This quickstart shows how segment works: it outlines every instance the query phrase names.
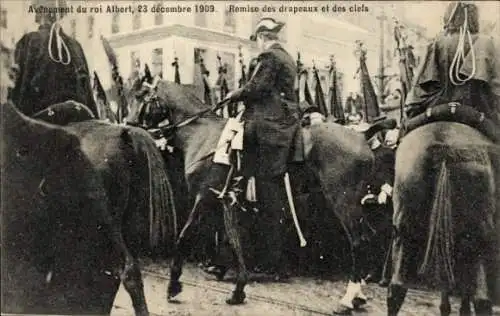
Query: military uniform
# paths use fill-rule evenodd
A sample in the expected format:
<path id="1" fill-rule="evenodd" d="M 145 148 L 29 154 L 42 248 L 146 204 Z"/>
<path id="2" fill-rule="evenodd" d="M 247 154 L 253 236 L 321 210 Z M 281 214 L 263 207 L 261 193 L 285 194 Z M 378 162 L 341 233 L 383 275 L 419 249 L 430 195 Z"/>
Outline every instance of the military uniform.
<path id="1" fill-rule="evenodd" d="M 297 97 L 293 89 L 296 73 L 296 68 L 293 59 L 283 48 L 280 44 L 275 43 L 258 56 L 258 64 L 251 78 L 240 91 L 239 99 L 245 103 L 246 108 L 244 116 L 248 128 L 246 149 L 255 149 L 257 170 L 257 176 L 271 177 L 283 174 L 286 170 L 286 166 L 290 153 L 290 149 L 293 138 L 299 126 L 298 118 L 294 114 L 297 103 Z"/>
<path id="2" fill-rule="evenodd" d="M 478 34 L 477 30 L 471 33 L 472 47 L 467 43 L 459 45 L 460 35 L 458 31 L 450 34 L 441 34 L 428 46 L 425 56 L 419 67 L 414 81 L 414 85 L 407 96 L 405 110 L 409 119 L 424 112 L 428 108 L 445 103 L 454 102 L 473 107 L 494 121 L 499 122 L 498 117 L 500 110 L 500 63 L 496 62 L 498 50 L 492 37 L 482 34 Z M 464 48 L 464 60 L 458 65 L 459 81 L 466 81 L 461 84 L 454 83 L 450 77 L 450 68 L 453 68 L 453 63 L 459 48 Z M 470 75 L 469 81 L 464 79 Z M 455 71 L 452 77 L 456 77 Z"/>
<path id="3" fill-rule="evenodd" d="M 15 61 L 19 67 L 19 71 L 15 86 L 12 91 L 11 98 L 21 112 L 27 115 L 31 115 L 45 109 L 52 104 L 62 103 L 68 100 L 73 100 L 86 105 L 97 118 L 98 114 L 91 87 L 89 71 L 86 59 L 81 45 L 74 39 L 70 37 L 60 30 L 60 37 L 67 47 L 70 55 L 63 53 L 63 59 L 71 61 L 67 64 L 53 61 L 49 54 L 49 39 L 51 31 L 51 25 L 44 24 L 40 26 L 38 31 L 25 34 L 16 45 L 15 52 Z M 57 51 L 54 37 L 52 47 L 53 51 Z"/>

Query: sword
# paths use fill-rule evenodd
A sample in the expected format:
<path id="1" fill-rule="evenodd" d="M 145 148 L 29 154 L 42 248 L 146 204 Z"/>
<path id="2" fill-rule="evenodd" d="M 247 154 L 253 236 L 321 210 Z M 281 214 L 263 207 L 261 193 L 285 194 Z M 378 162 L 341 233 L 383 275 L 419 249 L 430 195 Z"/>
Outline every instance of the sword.
<path id="1" fill-rule="evenodd" d="M 300 244 L 301 247 L 305 247 L 307 244 L 300 227 L 296 213 L 295 207 L 292 194 L 289 175 L 286 171 L 284 178 L 285 186 L 290 209 L 293 219 L 297 233 L 299 238 Z"/>

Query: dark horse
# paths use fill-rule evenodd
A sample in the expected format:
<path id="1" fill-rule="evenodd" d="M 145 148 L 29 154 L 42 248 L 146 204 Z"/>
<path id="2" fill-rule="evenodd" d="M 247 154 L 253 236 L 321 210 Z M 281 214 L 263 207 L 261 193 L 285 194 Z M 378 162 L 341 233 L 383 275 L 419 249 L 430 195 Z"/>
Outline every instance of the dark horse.
<path id="1" fill-rule="evenodd" d="M 495 270 L 498 263 L 498 249 L 496 245 L 499 197 L 498 190 L 499 178 L 495 179 L 500 163 L 500 153 L 499 146 L 475 129 L 463 124 L 447 122 L 436 122 L 419 127 L 404 137 L 397 151 L 396 157 L 394 195 L 393 194 L 395 237 L 393 244 L 393 254 L 392 277 L 389 287 L 387 302 L 389 315 L 396 315 L 403 303 L 407 291 L 405 286 L 410 276 L 414 276 L 417 268 L 413 263 L 418 259 L 422 264 L 419 271 L 425 273 L 440 286 L 442 293 L 440 309 L 442 315 L 450 315 L 449 295 L 457 284 L 462 301 L 460 315 L 471 315 L 470 304 L 473 300 L 476 315 L 491 315 L 495 278 Z"/>
<path id="2" fill-rule="evenodd" d="M 231 182 L 227 177 L 228 172 L 235 167 L 213 163 L 213 155 L 227 120 L 217 116 L 212 112 L 208 112 L 204 115 L 198 116 L 201 111 L 206 111 L 208 107 L 188 90 L 177 84 L 161 81 L 155 88 L 139 94 L 147 97 L 147 101 L 139 97 L 138 102 L 156 102 L 163 107 L 167 108 L 170 115 L 169 119 L 175 128 L 171 145 L 181 149 L 184 155 L 185 175 L 190 191 L 196 195 L 188 220 L 181 232 L 177 244 L 177 250 L 171 269 L 171 278 L 168 290 L 168 297 L 173 297 L 182 291 L 180 280 L 183 262 L 191 246 L 189 240 L 191 236 L 192 221 L 199 216 L 202 209 L 220 209 L 219 201 L 210 189 L 221 190 L 226 181 Z M 374 157 L 362 134 L 333 123 L 326 123 L 309 127 L 312 146 L 307 162 L 307 167 L 314 172 L 319 181 L 322 192 L 328 204 L 328 211 L 340 219 L 351 246 L 352 272 L 350 284 L 346 295 L 341 301 L 345 307 L 352 308 L 352 301 L 356 298 L 364 299 L 360 286 L 361 279 L 357 262 L 360 255 L 358 252 L 362 233 L 362 211 L 360 203 L 360 191 L 364 186 L 366 177 L 372 170 Z M 228 304 L 241 304 L 245 297 L 244 288 L 248 277 L 239 233 L 237 227 L 238 208 L 223 200 L 225 227 L 239 263 L 236 287 L 231 296 L 227 301 Z"/>
<path id="3" fill-rule="evenodd" d="M 172 242 L 177 234 L 175 207 L 171 189 L 162 157 L 148 133 L 141 129 L 114 125 L 94 120 L 69 123 L 64 127 L 58 127 L 24 117 L 9 105 L 3 112 L 8 124 L 4 130 L 8 140 L 6 166 L 2 165 L 2 178 L 9 183 L 7 201 L 13 205 L 3 223 L 2 228 L 7 227 L 6 239 L 1 242 L 7 248 L 6 288 L 11 289 L 7 301 L 13 304 L 3 310 L 27 313 L 109 313 L 121 279 L 132 300 L 136 315 L 148 315 L 141 274 L 137 259 L 140 250 L 174 247 Z M 25 272 L 15 255 L 29 264 Z M 22 226 L 19 222 L 26 219 L 30 220 Z M 120 279 L 115 272 L 120 270 Z"/>

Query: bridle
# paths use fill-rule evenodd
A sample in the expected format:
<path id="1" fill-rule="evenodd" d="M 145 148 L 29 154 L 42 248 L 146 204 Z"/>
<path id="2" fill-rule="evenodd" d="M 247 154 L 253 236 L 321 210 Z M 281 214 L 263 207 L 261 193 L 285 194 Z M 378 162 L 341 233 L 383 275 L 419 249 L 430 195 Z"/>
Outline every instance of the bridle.
<path id="1" fill-rule="evenodd" d="M 155 131 L 159 131 L 163 134 L 168 131 L 170 133 L 179 128 L 186 126 L 199 119 L 205 115 L 211 112 L 215 112 L 220 109 L 226 105 L 231 101 L 228 99 L 224 99 L 215 105 L 210 108 L 203 110 L 184 119 L 179 122 L 167 125 L 167 126 L 149 130 L 153 132 Z M 143 105 L 142 107 L 148 103 L 156 102 L 159 106 L 161 101 L 166 102 L 156 94 L 158 81 L 152 83 L 154 84 L 143 83 L 143 86 L 149 88 L 152 93 L 141 96 L 145 99 L 142 101 Z M 172 110 L 170 108 L 169 110 L 171 115 Z"/>

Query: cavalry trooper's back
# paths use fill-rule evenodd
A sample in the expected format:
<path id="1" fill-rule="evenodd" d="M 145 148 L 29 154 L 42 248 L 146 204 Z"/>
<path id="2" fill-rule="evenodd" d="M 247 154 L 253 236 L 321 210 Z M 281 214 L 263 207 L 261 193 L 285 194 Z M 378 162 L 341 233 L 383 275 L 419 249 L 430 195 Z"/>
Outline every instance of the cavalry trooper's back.
<path id="1" fill-rule="evenodd" d="M 58 0 L 33 0 L 33 7 L 38 8 L 48 8 L 52 10 L 43 10 L 36 14 L 36 21 L 39 25 L 38 31 L 27 33 L 17 42 L 15 50 L 15 63 L 20 67 L 15 86 L 10 96 L 15 105 L 26 115 L 31 115 L 45 109 L 52 104 L 60 103 L 70 100 L 74 100 L 87 106 L 97 118 L 98 114 L 90 83 L 90 75 L 86 59 L 81 45 L 74 39 L 64 33 L 58 22 L 64 15 L 63 11 L 66 7 L 64 1 Z M 56 7 L 59 12 L 53 12 Z"/>
<path id="2" fill-rule="evenodd" d="M 448 102 L 457 102 L 464 106 L 470 106 L 481 112 L 498 124 L 500 108 L 500 64 L 497 59 L 498 50 L 492 37 L 479 33 L 479 19 L 477 6 L 473 3 L 455 2 L 450 4 L 444 17 L 444 31 L 428 46 L 426 54 L 417 72 L 413 86 L 406 100 L 406 111 L 409 119 L 424 112 L 428 108 Z"/>

